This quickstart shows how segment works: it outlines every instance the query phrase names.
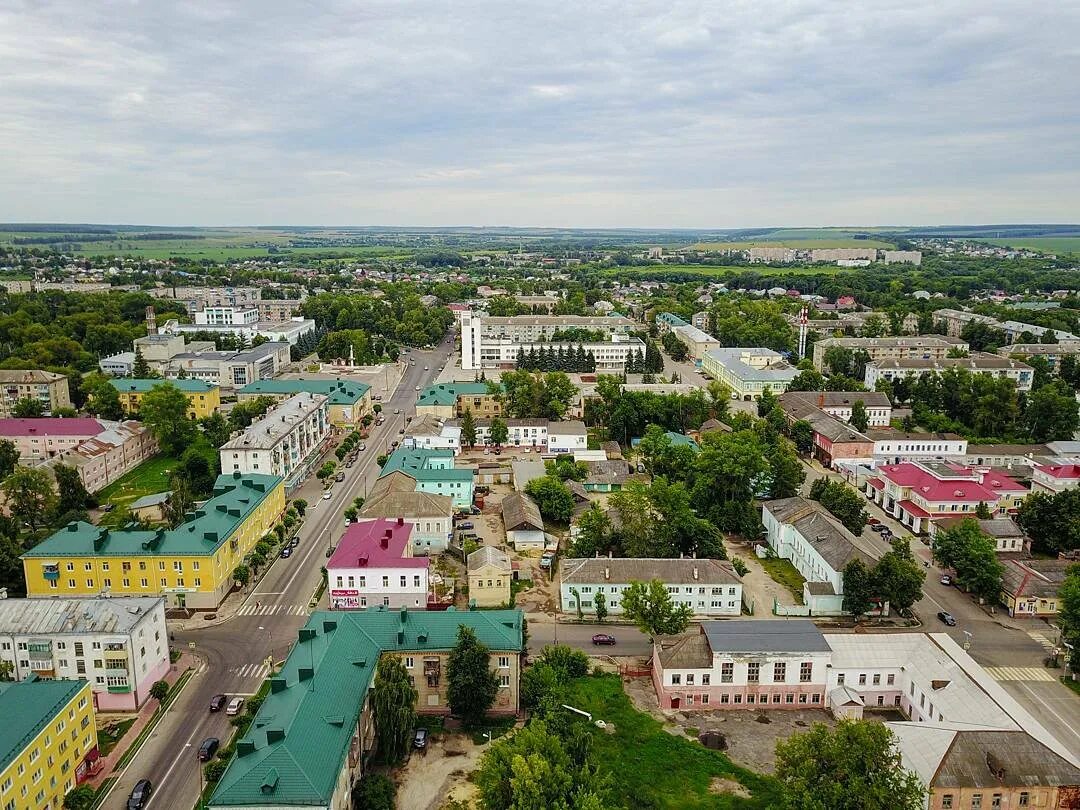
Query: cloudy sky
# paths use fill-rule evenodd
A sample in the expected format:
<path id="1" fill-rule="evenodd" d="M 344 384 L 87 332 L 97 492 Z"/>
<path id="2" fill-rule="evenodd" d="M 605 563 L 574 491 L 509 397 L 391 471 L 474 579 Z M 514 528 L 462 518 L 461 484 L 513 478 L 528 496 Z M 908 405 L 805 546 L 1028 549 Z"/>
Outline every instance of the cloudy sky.
<path id="1" fill-rule="evenodd" d="M 1075 0 L 773 0 L 532 2 L 528 0 L 258 0 L 254 2 L 159 0 L 0 0 L 0 220 L 212 225 L 245 224 L 478 225 L 617 227 L 719 227 L 1080 221 L 1080 3 Z"/>

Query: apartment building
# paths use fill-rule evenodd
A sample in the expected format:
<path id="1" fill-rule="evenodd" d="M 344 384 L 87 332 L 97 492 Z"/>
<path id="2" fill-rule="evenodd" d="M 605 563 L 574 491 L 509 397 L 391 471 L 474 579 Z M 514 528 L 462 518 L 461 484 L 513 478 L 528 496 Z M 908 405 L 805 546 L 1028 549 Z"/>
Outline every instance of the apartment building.
<path id="1" fill-rule="evenodd" d="M 49 415 L 59 408 L 71 408 L 68 379 L 65 375 L 41 370 L 0 370 L 0 417 L 10 417 L 16 404 L 21 400 L 29 399 L 41 404 L 43 414 Z"/>
<path id="2" fill-rule="evenodd" d="M 257 302 L 258 320 L 271 323 L 281 323 L 289 321 L 300 314 L 304 299 L 261 299 Z"/>
<path id="3" fill-rule="evenodd" d="M 219 449 L 222 473 L 252 473 L 277 476 L 283 479 L 286 492 L 290 492 L 301 484 L 318 462 L 330 436 L 331 428 L 329 414 L 328 397 L 320 394 L 304 393 L 293 395 L 268 410 L 266 414 L 229 440 Z"/>
<path id="4" fill-rule="evenodd" d="M 488 383 L 480 382 L 452 382 L 435 384 L 424 389 L 420 394 L 416 403 L 416 416 L 430 416 L 440 418 L 462 417 L 466 410 L 471 411 L 474 417 L 480 419 L 503 415 L 503 405 L 498 394 L 490 391 Z"/>
<path id="5" fill-rule="evenodd" d="M 448 713 L 446 668 L 450 651 L 456 645 L 459 627 L 468 627 L 490 651 L 489 663 L 500 684 L 491 713 L 512 716 L 519 710 L 519 679 L 523 646 L 521 610 L 456 611 L 452 608 L 446 611 L 381 610 L 322 612 L 312 614 L 279 673 L 271 679 L 270 690 L 248 731 L 236 742 L 236 752 L 207 805 L 213 810 L 242 806 L 283 808 L 347 808 L 353 784 L 361 777 L 374 745 L 375 728 L 370 700 L 373 679 L 382 654 L 401 659 L 419 696 L 415 707 L 420 715 Z"/>
<path id="6" fill-rule="evenodd" d="M 411 449 L 449 449 L 456 455 L 461 451 L 461 433 L 460 420 L 444 420 L 428 415 L 422 415 L 412 420 L 406 427 L 401 442 L 403 447 Z M 484 420 L 486 430 L 490 430 L 488 420 Z M 481 441 L 478 428 L 477 433 L 477 442 Z"/>
<path id="7" fill-rule="evenodd" d="M 811 392 L 785 392 L 778 398 L 783 409 L 786 403 L 801 401 L 819 409 L 828 415 L 846 422 L 850 422 L 855 401 L 862 401 L 868 422 L 868 427 L 889 427 L 892 417 L 892 405 L 887 395 L 872 390 L 863 392 L 821 391 Z"/>
<path id="8" fill-rule="evenodd" d="M 12 679 L 19 681 L 34 676 L 63 680 L 85 679 L 91 684 L 95 709 L 106 711 L 137 711 L 149 696 L 151 686 L 168 672 L 170 664 L 164 598 L 154 596 L 121 598 L 0 599 L 0 660 L 12 665 Z"/>
<path id="9" fill-rule="evenodd" d="M 1019 392 L 1030 392 L 1033 383 L 1034 369 L 1023 361 L 983 352 L 973 352 L 969 356 L 935 359 L 913 358 L 884 359 L 867 363 L 865 369 L 864 384 L 872 390 L 881 379 L 890 382 L 898 379 L 919 378 L 927 374 L 936 374 L 952 369 L 962 369 L 972 374 L 984 374 L 997 378 L 1011 379 Z"/>
<path id="10" fill-rule="evenodd" d="M 1025 333 L 1040 340 L 1046 332 L 1052 331 L 1057 341 L 1080 341 L 1080 337 L 1064 330 L 1058 330 L 1011 320 L 1001 321 L 990 316 L 954 309 L 934 310 L 933 317 L 935 323 L 944 323 L 950 336 L 959 336 L 965 326 L 969 323 L 980 323 L 1005 333 L 1009 343 L 1015 343 Z"/>
<path id="11" fill-rule="evenodd" d="M 906 263 L 916 265 L 921 265 L 922 257 L 922 252 L 914 250 L 882 250 L 882 261 L 888 264 L 897 263 Z"/>
<path id="12" fill-rule="evenodd" d="M 429 556 L 413 557 L 412 524 L 398 518 L 394 520 L 378 519 L 360 521 L 349 525 L 326 565 L 330 609 L 335 610 L 363 609 L 371 606 L 382 606 L 392 608 L 426 609 L 428 601 L 429 575 Z"/>
<path id="13" fill-rule="evenodd" d="M 170 380 L 122 378 L 109 380 L 113 387 L 117 389 L 121 405 L 127 413 L 137 414 L 143 397 L 155 387 L 168 384 L 180 390 L 188 400 L 188 418 L 199 419 L 209 416 L 221 407 L 220 390 L 217 385 L 199 380 L 187 379 Z"/>
<path id="14" fill-rule="evenodd" d="M 72 522 L 21 555 L 28 597 L 154 596 L 166 596 L 167 608 L 215 609 L 235 584 L 232 575 L 235 568 L 273 526 L 285 509 L 284 483 L 277 476 L 234 473 L 217 477 L 213 496 L 175 529 L 135 530 L 102 528 L 82 521 Z"/>
<path id="15" fill-rule="evenodd" d="M 467 556 L 466 565 L 470 604 L 479 607 L 498 607 L 511 604 L 511 581 L 513 577 L 512 563 L 506 553 L 493 546 L 484 545 Z"/>
<path id="16" fill-rule="evenodd" d="M 1080 463 L 1053 463 L 1049 462 L 1035 465 L 1032 470 L 1031 477 L 1032 491 L 1053 494 L 1080 487 Z"/>
<path id="17" fill-rule="evenodd" d="M 172 299 L 183 302 L 192 316 L 198 311 L 210 307 L 250 308 L 258 305 L 262 294 L 258 287 L 211 287 L 177 286 L 153 289 L 148 291 L 153 297 Z"/>
<path id="18" fill-rule="evenodd" d="M 236 326 L 247 327 L 259 322 L 259 311 L 257 307 L 214 306 L 207 306 L 194 313 L 194 323 L 198 326 Z"/>
<path id="19" fill-rule="evenodd" d="M 1050 344 L 1032 343 L 1015 343 L 998 349 L 997 354 L 1006 357 L 1019 357 L 1023 359 L 1034 357 L 1041 357 L 1046 360 L 1051 372 L 1057 373 L 1060 367 L 1061 361 L 1066 355 L 1075 357 L 1080 354 L 1080 340 Z"/>
<path id="20" fill-rule="evenodd" d="M 182 372 L 186 377 L 218 385 L 225 389 L 238 389 L 256 381 L 273 379 L 290 361 L 290 343 L 282 341 L 271 341 L 252 348 L 239 351 L 217 351 L 209 342 L 188 344 L 188 350 L 175 354 L 165 365 L 165 375 L 174 380 Z"/>
<path id="21" fill-rule="evenodd" d="M 800 371 L 784 359 L 783 355 L 770 349 L 769 348 L 717 348 L 706 351 L 702 359 L 702 368 L 705 373 L 728 386 L 736 397 L 748 401 L 757 400 L 767 388 L 774 394 L 782 394 Z"/>
<path id="22" fill-rule="evenodd" d="M 467 370 L 493 368 L 510 368 L 516 364 L 519 350 L 525 351 L 564 347 L 576 349 L 580 346 L 595 357 L 598 370 L 615 370 L 623 368 L 630 353 L 636 351 L 643 355 L 645 347 L 642 340 L 628 336 L 634 327 L 634 322 L 622 316 L 530 316 L 492 317 L 473 312 L 461 316 L 462 368 Z M 566 329 L 584 329 L 604 333 L 604 341 L 551 341 L 555 334 Z"/>
<path id="23" fill-rule="evenodd" d="M 779 247 L 753 247 L 748 250 L 748 258 L 751 263 L 792 263 L 796 261 L 797 257 L 797 253 L 794 249 Z"/>
<path id="24" fill-rule="evenodd" d="M 813 365 L 820 371 L 825 370 L 824 357 L 826 351 L 833 346 L 866 353 L 870 361 L 910 358 L 933 360 L 944 359 L 952 349 L 967 353 L 970 348 L 968 343 L 958 338 L 940 335 L 873 337 L 834 337 L 824 338 L 814 343 L 813 354 Z"/>
<path id="25" fill-rule="evenodd" d="M 327 397 L 329 420 L 334 426 L 353 427 L 372 409 L 371 386 L 367 384 L 338 378 L 332 380 L 299 378 L 283 379 L 261 380 L 250 383 L 237 391 L 237 401 L 242 402 L 266 396 L 273 397 L 279 401 L 302 393 L 317 394 Z"/>
<path id="26" fill-rule="evenodd" d="M 455 469 L 453 450 L 436 450 L 414 449 L 399 447 L 391 455 L 382 469 L 379 478 L 398 476 L 411 480 L 415 491 L 450 496 L 456 509 L 471 508 L 473 501 L 475 472 L 471 469 Z"/>
<path id="27" fill-rule="evenodd" d="M 157 455 L 159 447 L 152 433 L 141 423 L 131 420 L 120 422 L 111 422 L 101 420 L 102 430 L 92 437 L 82 441 L 73 447 L 62 449 L 39 463 L 48 470 L 60 464 L 76 469 L 85 488 L 91 493 L 96 493 L 142 463 Z"/>
<path id="28" fill-rule="evenodd" d="M 811 254 L 811 262 L 815 263 L 822 262 L 861 261 L 873 262 L 877 260 L 877 248 L 834 248 L 832 249 L 812 249 Z"/>
<path id="29" fill-rule="evenodd" d="M 875 463 L 885 463 L 898 464 L 906 461 L 959 460 L 968 453 L 968 441 L 956 434 L 939 432 L 929 433 L 881 429 L 868 429 L 865 435 L 873 441 L 873 454 Z"/>
<path id="30" fill-rule="evenodd" d="M 84 680 L 46 680 L 33 677 L 19 682 L 0 682 L 0 787 L 0 806 L 5 810 L 21 810 L 25 808 L 61 808 L 66 795 L 89 776 L 94 763 L 99 759 L 95 714 L 90 684 Z"/>
<path id="31" fill-rule="evenodd" d="M 621 596 L 632 582 L 647 582 L 660 578 L 676 605 L 688 605 L 696 616 L 739 616 L 742 611 L 742 581 L 728 562 L 719 560 L 683 558 L 627 558 L 598 557 L 566 559 L 560 563 L 560 610 L 565 613 L 576 613 L 580 602 L 581 611 L 587 614 L 594 613 L 597 594 L 604 594 L 608 615 L 617 616 L 622 614 Z"/>
<path id="32" fill-rule="evenodd" d="M 86 442 L 105 433 L 122 427 L 133 432 L 139 425 L 133 422 L 120 423 L 95 418 L 83 417 L 64 418 L 60 417 L 20 418 L 0 418 L 0 437 L 12 441 L 19 453 L 20 459 L 23 464 L 44 461 L 69 451 L 73 451 Z"/>
<path id="33" fill-rule="evenodd" d="M 813 432 L 813 456 L 825 466 L 831 467 L 838 462 L 861 464 L 870 464 L 873 460 L 873 442 L 869 437 L 838 417 L 831 415 L 813 403 L 812 398 L 798 396 L 791 392 L 780 395 L 781 408 L 789 424 L 804 420 L 810 425 Z"/>

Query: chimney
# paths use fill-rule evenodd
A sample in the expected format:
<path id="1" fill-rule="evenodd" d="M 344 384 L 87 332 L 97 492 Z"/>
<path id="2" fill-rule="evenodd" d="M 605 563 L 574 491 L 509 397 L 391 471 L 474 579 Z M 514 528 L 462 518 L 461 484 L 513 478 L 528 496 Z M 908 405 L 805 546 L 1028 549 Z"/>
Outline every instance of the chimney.
<path id="1" fill-rule="evenodd" d="M 388 549 L 388 545 L 392 532 L 389 528 L 384 533 L 384 534 L 380 539 L 380 545 L 383 550 Z"/>
<path id="2" fill-rule="evenodd" d="M 605 580 L 610 580 L 610 569 L 609 567 L 605 567 L 604 572 L 604 576 Z"/>
<path id="3" fill-rule="evenodd" d="M 822 391 L 819 395 L 819 402 L 818 404 L 819 408 L 824 409 L 825 405 L 825 395 Z"/>
<path id="4" fill-rule="evenodd" d="M 404 521 L 403 517 L 398 517 L 397 520 L 397 524 L 398 526 L 402 526 L 404 522 Z"/>
<path id="5" fill-rule="evenodd" d="M 695 566 L 693 569 L 693 577 L 694 581 L 699 579 L 699 575 L 698 568 Z"/>

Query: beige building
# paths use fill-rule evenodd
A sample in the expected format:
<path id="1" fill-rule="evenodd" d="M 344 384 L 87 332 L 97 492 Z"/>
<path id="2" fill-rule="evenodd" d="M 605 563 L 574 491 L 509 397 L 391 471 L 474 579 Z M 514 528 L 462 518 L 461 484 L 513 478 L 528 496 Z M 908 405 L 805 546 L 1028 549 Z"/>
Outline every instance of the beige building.
<path id="1" fill-rule="evenodd" d="M 945 359 L 950 350 L 969 351 L 970 347 L 968 343 L 958 338 L 940 335 L 924 335 L 918 336 L 883 337 L 879 338 L 857 337 L 826 338 L 815 342 L 813 352 L 813 365 L 819 370 L 823 370 L 825 353 L 830 347 L 837 346 L 848 349 L 853 352 L 865 352 L 871 361 L 917 358 L 932 360 Z"/>
<path id="2" fill-rule="evenodd" d="M 467 561 L 469 596 L 470 603 L 480 607 L 498 607 L 510 604 L 511 592 L 512 566 L 508 555 L 493 546 L 483 546 L 468 556 Z"/>
<path id="3" fill-rule="evenodd" d="M 23 399 L 31 399 L 41 403 L 45 415 L 53 413 L 57 408 L 72 408 L 67 377 L 61 374 L 40 370 L 0 370 L 0 417 L 11 417 L 16 403 Z"/>
<path id="4" fill-rule="evenodd" d="M 137 421 L 130 420 L 119 423 L 104 422 L 101 431 L 72 448 L 66 449 L 51 457 L 45 464 L 50 468 L 59 463 L 76 469 L 85 488 L 91 493 L 98 492 L 159 452 L 159 447 L 151 432 Z"/>

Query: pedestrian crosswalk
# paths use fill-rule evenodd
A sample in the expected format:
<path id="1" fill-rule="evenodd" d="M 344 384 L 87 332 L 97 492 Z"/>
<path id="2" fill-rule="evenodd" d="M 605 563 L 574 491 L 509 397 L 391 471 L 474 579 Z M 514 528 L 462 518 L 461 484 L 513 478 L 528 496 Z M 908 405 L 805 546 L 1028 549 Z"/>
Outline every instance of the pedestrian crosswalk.
<path id="1" fill-rule="evenodd" d="M 1047 651 L 1051 651 L 1054 649 L 1055 645 L 1053 641 L 1043 633 L 1032 631 L 1027 632 L 1030 638 L 1031 638 L 1038 643 Z"/>
<path id="2" fill-rule="evenodd" d="M 307 604 L 301 604 L 282 605 L 272 604 L 260 604 L 248 602 L 238 610 L 237 614 L 242 616 L 247 615 L 257 615 L 261 616 L 276 615 L 304 615 L 307 611 Z"/>
<path id="3" fill-rule="evenodd" d="M 986 667 L 985 671 L 994 679 L 998 681 L 1027 681 L 1034 682 L 1038 681 L 1049 682 L 1056 680 L 1056 676 L 1046 669 L 1038 667 Z"/>
<path id="4" fill-rule="evenodd" d="M 270 673 L 270 665 L 264 662 L 263 663 L 251 664 L 229 668 L 228 672 L 241 678 L 254 678 L 260 680 L 264 680 Z"/>

